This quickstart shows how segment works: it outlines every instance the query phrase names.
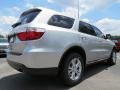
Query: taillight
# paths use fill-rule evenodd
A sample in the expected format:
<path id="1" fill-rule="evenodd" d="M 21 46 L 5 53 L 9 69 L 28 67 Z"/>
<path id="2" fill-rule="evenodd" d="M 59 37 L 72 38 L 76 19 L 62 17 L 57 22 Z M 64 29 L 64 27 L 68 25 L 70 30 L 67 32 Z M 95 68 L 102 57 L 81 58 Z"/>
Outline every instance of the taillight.
<path id="1" fill-rule="evenodd" d="M 31 29 L 26 29 L 26 31 L 18 33 L 17 36 L 21 41 L 25 41 L 32 40 L 40 39 L 43 35 L 44 34 L 44 30 L 41 29 L 37 29 L 33 28 L 35 29 L 29 28 Z"/>

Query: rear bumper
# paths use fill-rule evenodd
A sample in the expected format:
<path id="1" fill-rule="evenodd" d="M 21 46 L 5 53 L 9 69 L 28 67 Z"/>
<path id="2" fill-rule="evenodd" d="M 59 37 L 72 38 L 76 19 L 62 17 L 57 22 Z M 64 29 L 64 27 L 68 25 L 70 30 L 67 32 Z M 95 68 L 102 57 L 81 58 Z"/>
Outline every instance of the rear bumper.
<path id="1" fill-rule="evenodd" d="M 41 69 L 36 68 L 38 69 L 32 68 L 28 68 L 22 64 L 11 61 L 8 60 L 8 64 L 15 69 L 21 72 L 26 73 L 33 75 L 42 75 L 53 74 L 57 74 L 58 73 L 58 69 L 56 68 L 41 68 L 43 69 L 39 68 Z"/>
<path id="2" fill-rule="evenodd" d="M 60 54 L 55 52 L 31 52 L 27 53 L 24 53 L 20 55 L 21 54 L 17 54 L 9 53 L 7 55 L 7 61 L 10 62 L 15 62 L 23 65 L 28 68 L 35 68 L 33 69 L 42 68 L 53 68 L 58 67 L 60 59 Z"/>

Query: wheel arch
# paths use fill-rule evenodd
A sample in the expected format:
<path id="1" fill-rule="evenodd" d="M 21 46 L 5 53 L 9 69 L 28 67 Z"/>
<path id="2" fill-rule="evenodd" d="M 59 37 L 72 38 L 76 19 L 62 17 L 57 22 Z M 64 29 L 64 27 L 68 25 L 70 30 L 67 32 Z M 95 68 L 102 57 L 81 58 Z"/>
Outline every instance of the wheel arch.
<path id="1" fill-rule="evenodd" d="M 64 52 L 60 60 L 58 67 L 59 69 L 61 66 L 63 62 L 64 64 L 64 59 L 69 53 L 76 52 L 80 54 L 84 60 L 84 67 L 86 64 L 86 55 L 85 51 L 82 47 L 78 46 L 73 46 L 71 47 Z"/>

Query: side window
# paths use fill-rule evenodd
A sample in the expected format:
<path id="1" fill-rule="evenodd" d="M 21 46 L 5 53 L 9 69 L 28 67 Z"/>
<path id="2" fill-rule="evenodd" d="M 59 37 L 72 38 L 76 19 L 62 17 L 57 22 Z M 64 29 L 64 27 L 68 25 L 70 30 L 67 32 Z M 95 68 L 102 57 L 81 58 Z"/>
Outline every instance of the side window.
<path id="1" fill-rule="evenodd" d="M 91 27 L 93 28 L 95 32 L 97 37 L 104 38 L 104 35 L 97 27 L 93 26 Z"/>
<path id="2" fill-rule="evenodd" d="M 52 16 L 48 22 L 49 25 L 51 25 L 65 28 L 72 28 L 74 21 L 74 19 L 64 16 L 59 15 L 55 15 L 53 16 Z"/>
<path id="3" fill-rule="evenodd" d="M 90 25 L 84 22 L 80 22 L 79 25 L 79 32 L 85 33 L 90 35 L 94 35 L 95 36 L 96 35 L 95 32 Z"/>

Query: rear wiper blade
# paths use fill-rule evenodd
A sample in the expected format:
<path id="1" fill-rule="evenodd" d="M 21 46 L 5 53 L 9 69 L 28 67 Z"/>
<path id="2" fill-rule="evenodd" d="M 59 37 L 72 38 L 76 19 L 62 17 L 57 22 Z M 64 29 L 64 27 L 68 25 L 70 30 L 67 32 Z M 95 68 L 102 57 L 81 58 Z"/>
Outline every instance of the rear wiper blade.
<path id="1" fill-rule="evenodd" d="M 12 25 L 13 29 L 14 28 L 18 26 L 19 25 L 21 25 L 21 22 L 18 22 Z"/>

